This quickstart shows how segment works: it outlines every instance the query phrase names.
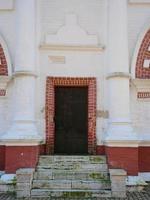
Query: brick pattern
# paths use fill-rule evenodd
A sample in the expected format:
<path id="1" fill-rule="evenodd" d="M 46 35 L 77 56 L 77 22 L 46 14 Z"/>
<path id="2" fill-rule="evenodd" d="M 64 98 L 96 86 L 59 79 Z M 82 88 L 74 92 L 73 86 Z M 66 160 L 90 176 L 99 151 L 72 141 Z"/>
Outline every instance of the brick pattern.
<path id="1" fill-rule="evenodd" d="M 55 86 L 73 86 L 77 87 L 88 86 L 88 153 L 91 154 L 96 154 L 96 79 L 91 77 L 92 78 L 74 78 L 54 77 L 47 77 L 46 90 L 46 153 L 49 154 L 53 154 L 54 152 L 54 147 L 55 129 L 55 125 L 53 119 L 54 119 L 55 111 Z"/>
<path id="2" fill-rule="evenodd" d="M 149 99 L 150 97 L 150 92 L 138 92 L 137 94 L 137 98 L 140 99 Z"/>
<path id="3" fill-rule="evenodd" d="M 96 154 L 99 155 L 105 155 L 105 146 L 103 145 L 97 145 L 96 150 Z"/>
<path id="4" fill-rule="evenodd" d="M 150 53 L 149 49 L 150 45 L 150 31 L 149 29 L 145 36 L 143 40 L 139 51 L 137 60 L 136 65 L 136 78 L 145 79 L 150 79 L 150 67 L 148 68 L 143 68 L 144 60 L 146 59 L 150 59 Z"/>
<path id="5" fill-rule="evenodd" d="M 143 146 L 139 147 L 139 172 L 150 172 L 150 147 L 147 146 L 146 148 L 146 146 L 144 147 L 145 146 L 141 147 Z"/>
<path id="6" fill-rule="evenodd" d="M 7 76 L 8 74 L 8 68 L 6 59 L 2 45 L 0 43 L 0 76 L 3 75 L 3 76 Z"/>
<path id="7" fill-rule="evenodd" d="M 17 169 L 24 168 L 35 168 L 36 165 L 38 161 L 39 153 L 39 146 L 5 146 L 5 172 L 8 173 L 15 173 Z"/>
<path id="8" fill-rule="evenodd" d="M 6 94 L 6 90 L 2 89 L 0 89 L 0 96 L 5 96 Z"/>
<path id="9" fill-rule="evenodd" d="M 3 146 L 0 146 L 0 171 L 3 171 L 5 167 L 5 146 L 1 145 Z"/>
<path id="10" fill-rule="evenodd" d="M 126 170 L 128 175 L 130 175 L 134 176 L 138 175 L 139 169 L 139 165 L 138 154 L 139 149 L 136 147 L 106 147 L 105 149 L 107 157 L 108 165 L 109 165 L 109 169 L 122 169 Z"/>

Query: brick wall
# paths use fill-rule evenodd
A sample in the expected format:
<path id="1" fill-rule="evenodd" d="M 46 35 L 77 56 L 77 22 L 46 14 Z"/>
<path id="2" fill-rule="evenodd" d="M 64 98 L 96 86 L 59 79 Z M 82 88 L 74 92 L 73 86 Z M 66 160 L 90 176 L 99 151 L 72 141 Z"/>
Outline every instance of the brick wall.
<path id="1" fill-rule="evenodd" d="M 91 154 L 96 154 L 96 79 L 94 78 L 64 78 L 58 77 L 60 78 L 52 77 L 48 77 L 47 79 L 46 92 L 46 153 L 49 154 L 53 154 L 54 152 L 55 125 L 53 120 L 55 112 L 55 94 L 54 87 L 57 86 L 80 86 L 78 87 L 84 86 L 88 86 L 88 153 Z"/>
<path id="2" fill-rule="evenodd" d="M 17 169 L 22 168 L 34 168 L 36 165 L 38 161 L 39 151 L 39 146 L 6 146 L 5 149 L 5 172 L 8 173 L 15 173 Z"/>
<path id="3" fill-rule="evenodd" d="M 139 167 L 138 152 L 138 148 L 120 147 L 106 147 L 106 151 L 107 159 L 109 167 L 110 168 L 119 168 L 124 169 L 126 170 L 128 175 L 138 175 Z"/>
<path id="4" fill-rule="evenodd" d="M 150 172 L 150 147 L 146 146 L 148 147 L 145 146 L 145 147 L 140 146 L 142 147 L 139 147 L 139 172 Z"/>
<path id="5" fill-rule="evenodd" d="M 5 146 L 1 145 L 3 146 L 0 146 L 0 171 L 3 171 L 5 166 Z"/>

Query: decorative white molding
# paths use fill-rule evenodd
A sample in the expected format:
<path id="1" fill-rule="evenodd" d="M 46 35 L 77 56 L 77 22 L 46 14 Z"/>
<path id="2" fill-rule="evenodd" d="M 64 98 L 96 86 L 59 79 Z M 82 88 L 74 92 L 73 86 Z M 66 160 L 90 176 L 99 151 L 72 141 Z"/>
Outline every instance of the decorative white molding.
<path id="1" fill-rule="evenodd" d="M 124 140 L 121 141 L 116 139 L 116 140 L 111 141 L 113 140 L 108 141 L 110 140 L 108 140 L 104 142 L 105 145 L 109 147 L 135 147 L 133 148 L 138 147 L 138 140 L 133 140 L 133 141 L 125 139 L 127 140 L 123 141 Z"/>
<path id="2" fill-rule="evenodd" d="M 89 52 L 100 52 L 104 51 L 105 47 L 103 46 L 81 46 L 83 45 L 79 46 L 65 45 L 54 45 L 48 44 L 50 45 L 46 44 L 41 44 L 39 48 L 40 50 L 44 50 L 57 51 L 74 51 Z"/>
<path id="3" fill-rule="evenodd" d="M 55 64 L 65 64 L 65 56 L 54 56 L 50 55 L 49 57 L 48 55 L 50 63 Z"/>
<path id="4" fill-rule="evenodd" d="M 106 77 L 106 79 L 115 78 L 119 77 L 122 78 L 126 78 L 130 79 L 131 77 L 132 76 L 128 73 L 120 72 L 115 72 L 108 74 Z"/>
<path id="5" fill-rule="evenodd" d="M 137 92 L 150 92 L 150 80 L 148 79 L 131 79 L 131 85 L 132 85 L 136 88 Z"/>
<path id="6" fill-rule="evenodd" d="M 14 9 L 14 0 L 0 0 L 0 10 L 10 10 Z"/>
<path id="7" fill-rule="evenodd" d="M 91 35 L 89 34 L 79 25 L 77 16 L 74 14 L 70 13 L 65 15 L 65 25 L 60 28 L 56 34 L 46 34 L 45 36 L 44 45 L 40 45 L 43 46 L 45 46 L 45 48 L 50 48 L 53 50 L 71 50 L 69 49 L 76 50 L 90 50 L 94 48 L 99 46 L 98 37 L 97 35 Z"/>
<path id="8" fill-rule="evenodd" d="M 10 139 L 11 140 L 7 139 L 9 140 L 3 140 L 3 138 L 0 142 L 0 145 L 11 146 L 36 146 L 40 144 L 41 142 L 40 143 L 38 139 L 36 140 L 35 138 L 34 140 L 30 139 L 24 140 L 26 139 L 18 139 L 14 140 Z"/>
<path id="9" fill-rule="evenodd" d="M 136 4 L 150 4 L 150 0 L 129 0 L 129 3 Z"/>
<path id="10" fill-rule="evenodd" d="M 37 77 L 37 73 L 36 73 L 32 71 L 19 70 L 21 71 L 16 71 L 13 73 L 13 77 L 22 76 L 32 76 Z"/>

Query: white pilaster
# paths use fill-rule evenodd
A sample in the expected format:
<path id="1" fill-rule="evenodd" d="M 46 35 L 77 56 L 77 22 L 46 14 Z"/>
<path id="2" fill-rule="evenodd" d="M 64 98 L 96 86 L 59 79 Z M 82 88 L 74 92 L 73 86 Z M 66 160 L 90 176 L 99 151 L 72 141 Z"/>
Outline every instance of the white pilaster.
<path id="1" fill-rule="evenodd" d="M 12 124 L 8 132 L 3 136 L 3 140 L 11 143 L 19 141 L 18 146 L 21 142 L 24 143 L 31 144 L 39 142 L 41 139 L 37 132 L 35 120 L 35 81 L 36 77 L 35 72 L 35 35 L 36 37 L 35 28 L 35 24 L 36 24 L 35 20 L 36 16 L 35 12 L 36 6 L 36 0 L 16 0 L 16 28 L 17 30 L 16 34 L 17 38 L 16 39 L 16 53 L 15 62 L 14 85 L 14 97 L 13 101 L 14 109 L 14 115 Z"/>
<path id="2" fill-rule="evenodd" d="M 137 145 L 137 139 L 136 135 L 133 131 L 130 116 L 129 80 L 130 79 L 129 70 L 128 46 L 127 22 L 127 0 L 109 0 L 109 28 L 108 33 L 109 37 L 108 52 L 108 67 L 109 65 L 107 80 L 108 80 L 109 100 L 109 125 L 106 136 L 105 140 L 107 145 L 114 146 L 130 146 Z"/>

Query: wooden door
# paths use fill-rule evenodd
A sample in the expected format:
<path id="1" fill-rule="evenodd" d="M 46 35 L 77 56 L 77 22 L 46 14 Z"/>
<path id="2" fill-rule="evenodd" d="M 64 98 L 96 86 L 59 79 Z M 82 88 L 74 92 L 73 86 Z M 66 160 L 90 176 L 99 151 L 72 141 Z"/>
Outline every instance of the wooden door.
<path id="1" fill-rule="evenodd" d="M 78 154 L 87 154 L 88 150 L 88 87 L 55 87 L 55 143 L 54 150 L 55 154 L 65 154 L 69 155 L 69 154 L 73 155 Z"/>

